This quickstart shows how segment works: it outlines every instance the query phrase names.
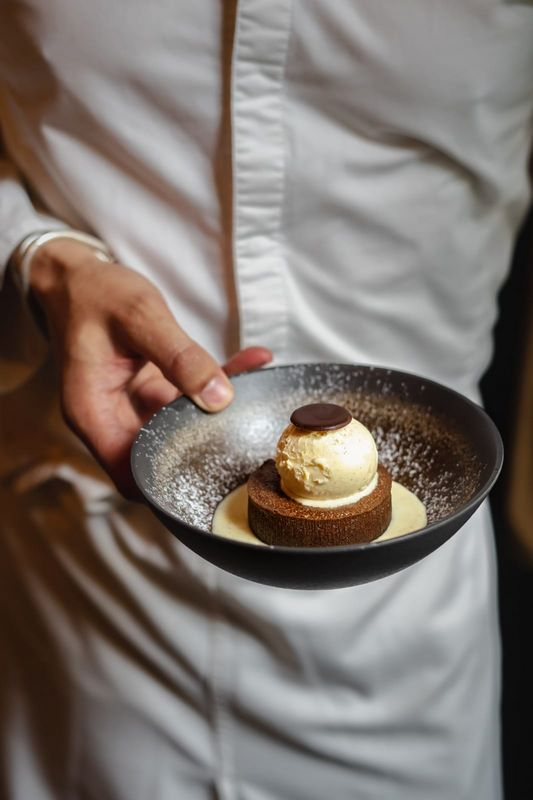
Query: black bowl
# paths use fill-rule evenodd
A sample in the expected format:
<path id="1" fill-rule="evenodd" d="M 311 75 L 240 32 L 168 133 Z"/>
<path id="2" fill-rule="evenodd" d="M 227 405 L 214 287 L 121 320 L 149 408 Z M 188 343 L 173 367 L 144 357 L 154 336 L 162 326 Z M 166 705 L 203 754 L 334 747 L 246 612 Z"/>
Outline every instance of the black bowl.
<path id="1" fill-rule="evenodd" d="M 481 408 L 453 390 L 418 376 L 384 368 L 319 363 L 276 367 L 234 377 L 235 399 L 229 408 L 216 415 L 206 414 L 184 397 L 163 408 L 141 429 L 132 449 L 133 476 L 150 507 L 171 533 L 197 554 L 225 570 L 256 582 L 282 587 L 303 589 L 336 588 L 368 582 L 391 574 L 419 561 L 455 534 L 478 507 L 497 479 L 503 461 L 503 447 L 496 427 Z M 215 506 L 228 492 L 246 480 L 250 472 L 275 453 L 276 442 L 292 411 L 305 402 L 332 401 L 346 407 L 374 433 L 380 457 L 395 479 L 413 491 L 425 503 L 429 521 L 425 528 L 399 538 L 349 546 L 311 548 L 267 547 L 225 539 L 209 532 Z"/>

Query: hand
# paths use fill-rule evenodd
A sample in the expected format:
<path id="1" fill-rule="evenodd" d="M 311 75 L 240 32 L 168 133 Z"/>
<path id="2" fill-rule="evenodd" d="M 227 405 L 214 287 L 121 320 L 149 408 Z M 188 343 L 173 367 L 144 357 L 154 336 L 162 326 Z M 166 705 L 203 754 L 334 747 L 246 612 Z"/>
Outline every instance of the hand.
<path id="1" fill-rule="evenodd" d="M 130 447 L 140 427 L 158 409 L 184 393 L 205 411 L 220 411 L 232 401 L 233 390 L 227 375 L 259 367 L 269 362 L 272 356 L 266 348 L 254 347 L 238 352 L 222 367 L 179 327 L 161 294 L 152 283 L 136 272 L 120 264 L 101 262 L 87 246 L 65 238 L 52 240 L 39 248 L 32 262 L 30 286 L 44 312 L 58 363 L 63 413 L 67 424 L 83 441 L 110 476 L 121 493 L 132 499 L 139 498 L 129 467 Z"/>

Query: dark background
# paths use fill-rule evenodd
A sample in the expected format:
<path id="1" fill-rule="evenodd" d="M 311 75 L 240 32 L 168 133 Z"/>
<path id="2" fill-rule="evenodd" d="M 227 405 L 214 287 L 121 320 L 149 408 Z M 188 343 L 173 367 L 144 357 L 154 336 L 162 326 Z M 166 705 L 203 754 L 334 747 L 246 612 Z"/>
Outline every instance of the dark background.
<path id="1" fill-rule="evenodd" d="M 509 464 L 519 381 L 525 365 L 524 355 L 526 332 L 532 313 L 533 287 L 533 210 L 526 221 L 518 241 L 511 273 L 500 294 L 500 316 L 495 332 L 495 349 L 493 361 L 482 382 L 482 390 L 486 409 L 500 430 L 506 451 L 506 461 L 500 478 L 491 495 L 499 568 L 500 615 L 503 649 L 503 753 L 506 800 L 528 800 L 533 797 L 533 648 L 530 641 L 533 637 L 533 623 L 530 616 L 533 611 L 533 566 L 528 563 L 517 547 L 505 511 L 505 499 L 509 478 Z"/>

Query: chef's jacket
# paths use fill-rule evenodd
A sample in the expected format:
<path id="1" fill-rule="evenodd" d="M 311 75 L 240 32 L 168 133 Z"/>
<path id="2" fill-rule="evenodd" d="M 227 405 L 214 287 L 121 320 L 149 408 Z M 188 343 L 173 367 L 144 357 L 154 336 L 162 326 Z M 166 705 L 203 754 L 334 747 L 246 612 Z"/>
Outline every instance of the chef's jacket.
<path id="1" fill-rule="evenodd" d="M 420 373 L 477 398 L 477 382 L 490 360 L 497 291 L 506 274 L 514 236 L 529 200 L 527 166 L 533 106 L 533 9 L 530 3 L 495 0 L 334 0 L 122 2 L 55 0 L 10 0 L 0 8 L 1 119 L 6 154 L 0 187 L 0 264 L 28 233 L 68 226 L 98 235 L 120 260 L 147 276 L 163 293 L 181 326 L 221 361 L 238 348 L 260 343 L 273 349 L 276 363 L 319 360 L 372 363 Z M 186 550 L 142 508 L 124 502 L 61 420 L 51 354 L 7 276 L 0 298 L 1 336 L 0 458 L 1 736 L 3 751 L 0 786 L 9 800 L 202 800 L 215 797 L 225 800 L 492 800 L 501 796 L 498 729 L 499 655 L 492 539 L 486 506 L 451 541 L 416 566 L 372 584 L 343 590 L 304 592 L 263 587 L 229 575 Z"/>

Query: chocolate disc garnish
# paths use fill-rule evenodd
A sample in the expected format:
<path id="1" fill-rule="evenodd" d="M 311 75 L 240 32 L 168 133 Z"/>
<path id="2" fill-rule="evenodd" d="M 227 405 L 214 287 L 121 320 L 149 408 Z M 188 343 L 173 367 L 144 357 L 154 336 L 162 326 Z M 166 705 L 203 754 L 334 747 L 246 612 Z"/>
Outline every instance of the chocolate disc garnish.
<path id="1" fill-rule="evenodd" d="M 306 430 L 318 431 L 335 430 L 347 426 L 352 420 L 352 416 L 348 410 L 341 406 L 330 403 L 312 403 L 298 408 L 291 414 L 290 421 L 297 427 Z"/>

